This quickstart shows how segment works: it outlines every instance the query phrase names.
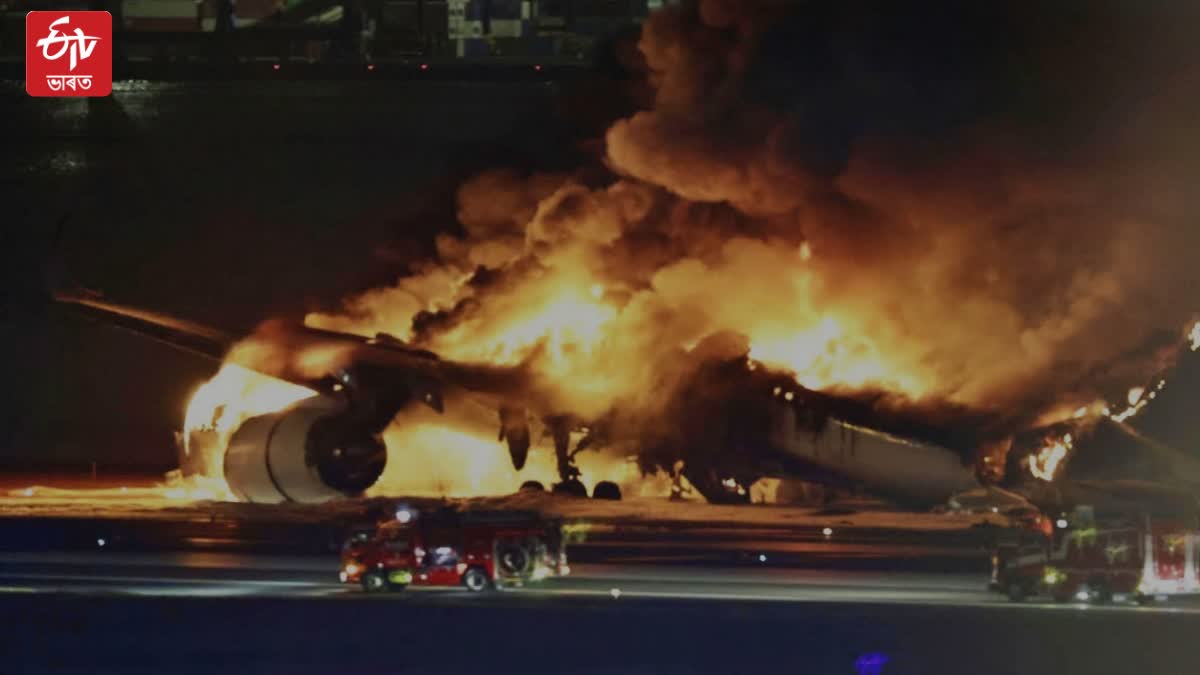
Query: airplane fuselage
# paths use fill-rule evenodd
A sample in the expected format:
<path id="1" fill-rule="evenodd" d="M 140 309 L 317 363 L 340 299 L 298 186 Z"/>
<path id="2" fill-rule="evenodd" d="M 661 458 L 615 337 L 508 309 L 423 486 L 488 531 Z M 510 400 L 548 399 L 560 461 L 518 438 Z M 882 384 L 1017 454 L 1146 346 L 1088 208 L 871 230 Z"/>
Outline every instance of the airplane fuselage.
<path id="1" fill-rule="evenodd" d="M 771 448 L 790 459 L 810 465 L 849 482 L 862 485 L 874 492 L 909 502 L 934 504 L 946 501 L 951 495 L 979 487 L 972 466 L 962 464 L 959 454 L 949 449 L 900 437 L 849 423 L 830 416 L 816 423 L 806 418 L 799 407 L 777 398 L 771 405 L 771 425 L 767 437 Z"/>

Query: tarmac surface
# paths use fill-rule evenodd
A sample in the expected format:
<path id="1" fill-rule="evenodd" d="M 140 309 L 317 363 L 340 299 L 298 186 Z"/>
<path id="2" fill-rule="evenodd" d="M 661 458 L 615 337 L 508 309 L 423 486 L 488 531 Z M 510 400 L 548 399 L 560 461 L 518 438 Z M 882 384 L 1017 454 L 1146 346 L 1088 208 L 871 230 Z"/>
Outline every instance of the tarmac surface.
<path id="1" fill-rule="evenodd" d="M 771 567 L 769 556 L 759 568 L 629 564 L 576 564 L 569 576 L 528 588 L 475 594 L 456 589 L 414 589 L 374 596 L 336 582 L 337 558 L 332 556 L 272 556 L 197 552 L 144 554 L 97 551 L 0 553 L 0 609 L 10 622 L 0 641 L 0 672 L 363 672 L 682 673 L 701 672 L 1066 673 L 1193 672 L 1190 644 L 1200 624 L 1200 606 L 1181 601 L 1142 608 L 1125 602 L 1102 606 L 1031 601 L 1015 605 L 984 590 L 985 576 Z"/>
<path id="2" fill-rule="evenodd" d="M 973 518 L 824 510 L 743 509 L 738 520 L 713 507 L 687 509 L 682 520 L 639 507 L 641 517 L 588 511 L 585 541 L 570 546 L 571 575 L 527 587 L 479 594 L 459 589 L 416 588 L 374 595 L 337 581 L 339 543 L 366 518 L 367 502 L 344 510 L 260 509 L 214 503 L 155 508 L 117 502 L 54 503 L 18 492 L 6 500 L 0 523 L 0 610 L 9 622 L 0 635 L 0 673 L 357 673 L 1037 673 L 1192 673 L 1191 642 L 1200 626 L 1200 602 L 1178 601 L 1143 606 L 1121 601 L 1102 606 L 1034 599 L 1015 604 L 987 591 L 987 542 L 998 530 Z"/>

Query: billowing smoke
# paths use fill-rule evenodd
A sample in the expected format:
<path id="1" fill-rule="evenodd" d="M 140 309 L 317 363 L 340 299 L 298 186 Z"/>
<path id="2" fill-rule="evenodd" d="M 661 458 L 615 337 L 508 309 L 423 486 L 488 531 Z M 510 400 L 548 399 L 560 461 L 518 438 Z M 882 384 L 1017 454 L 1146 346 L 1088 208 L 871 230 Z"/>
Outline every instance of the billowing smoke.
<path id="1" fill-rule="evenodd" d="M 439 237 L 436 257 L 389 286 L 349 298 L 339 312 L 309 315 L 310 325 L 372 334 L 383 330 L 455 359 L 531 364 L 557 388 L 562 409 L 586 418 L 620 406 L 649 406 L 670 388 L 678 355 L 719 332 L 743 335 L 751 356 L 813 388 L 855 395 L 886 392 L 888 404 L 919 411 L 968 410 L 992 420 L 985 435 L 1003 435 L 1068 414 L 1081 405 L 1125 391 L 1163 365 L 1187 320 L 1200 310 L 1200 231 L 1191 177 L 1200 175 L 1198 138 L 1188 126 L 1198 108 L 1196 60 L 1178 8 L 1089 5 L 1087 17 L 1028 4 L 972 3 L 895 8 L 886 3 L 803 4 L 709 0 L 659 11 L 644 26 L 639 46 L 654 95 L 651 107 L 610 125 L 603 167 L 584 167 L 574 174 L 526 174 L 498 168 L 463 184 L 457 206 L 463 235 Z"/>

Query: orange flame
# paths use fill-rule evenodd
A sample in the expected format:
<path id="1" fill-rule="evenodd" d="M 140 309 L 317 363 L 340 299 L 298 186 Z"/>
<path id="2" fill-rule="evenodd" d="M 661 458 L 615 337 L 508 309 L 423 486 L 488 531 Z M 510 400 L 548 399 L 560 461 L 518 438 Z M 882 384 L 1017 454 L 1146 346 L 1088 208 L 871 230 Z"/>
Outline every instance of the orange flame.
<path id="1" fill-rule="evenodd" d="M 767 329 L 751 334 L 751 358 L 775 367 L 781 367 L 792 371 L 800 384 L 810 389 L 823 389 L 835 386 L 858 387 L 873 385 L 884 387 L 917 398 L 926 392 L 927 388 L 919 377 L 908 373 L 887 359 L 876 345 L 861 332 L 844 330 L 841 322 L 832 316 L 825 316 L 812 327 L 799 331 L 774 331 Z"/>
<path id="2" fill-rule="evenodd" d="M 513 469 L 507 453 L 491 431 L 460 426 L 423 408 L 415 408 L 401 412 L 399 419 L 384 432 L 384 440 L 389 450 L 388 464 L 378 482 L 367 493 L 371 496 L 399 495 L 454 497 L 506 495 L 513 493 L 526 481 L 537 481 L 547 488 L 558 480 L 553 448 L 547 443 L 535 443 L 522 470 Z M 598 481 L 611 481 L 620 485 L 625 496 L 666 496 L 670 489 L 670 479 L 664 475 L 642 477 L 635 463 L 627 457 L 596 453 L 582 453 L 577 458 L 583 481 L 589 492 Z"/>
<path id="3" fill-rule="evenodd" d="M 538 345 L 544 343 L 551 372 L 559 375 L 568 367 L 572 358 L 589 355 L 604 337 L 604 328 L 616 315 L 616 309 L 596 299 L 603 296 L 603 285 L 595 284 L 582 288 L 555 288 L 542 299 L 532 298 L 519 312 L 500 312 L 502 317 L 489 324 L 466 322 L 436 340 L 437 350 L 452 358 L 510 364 L 521 361 Z"/>
<path id="4" fill-rule="evenodd" d="M 1031 474 L 1038 479 L 1049 482 L 1053 481 L 1062 467 L 1065 460 L 1073 446 L 1073 440 L 1072 435 L 1068 433 L 1058 438 L 1049 438 L 1036 455 L 1030 456 L 1028 467 Z"/>
<path id="5" fill-rule="evenodd" d="M 1100 401 L 1078 408 L 1071 417 L 1079 421 L 1089 417 L 1107 417 L 1118 423 L 1124 422 L 1136 416 L 1149 406 L 1166 386 L 1166 379 L 1160 379 L 1153 387 L 1136 386 L 1129 389 L 1126 394 L 1124 407 L 1116 411 Z M 1062 462 L 1073 448 L 1072 436 L 1068 434 L 1061 439 L 1049 439 L 1036 455 L 1030 457 L 1028 467 L 1032 475 L 1043 480 L 1052 481 L 1056 475 Z M 1200 349 L 1200 321 L 1196 321 L 1186 333 L 1188 347 L 1193 351 Z"/>
<path id="6" fill-rule="evenodd" d="M 1102 413 L 1117 422 L 1123 422 L 1135 416 L 1148 406 L 1157 396 L 1157 395 L 1166 385 L 1166 380 L 1160 380 L 1155 387 L 1147 392 L 1147 387 L 1133 387 L 1127 393 L 1126 399 L 1128 403 L 1126 407 L 1118 412 L 1112 412 L 1109 408 L 1104 408 Z"/>
<path id="7" fill-rule="evenodd" d="M 306 398 L 317 395 L 313 390 L 266 376 L 235 364 L 225 363 L 213 378 L 200 386 L 191 397 L 186 409 L 183 436 L 184 465 L 200 468 L 198 476 L 184 477 L 185 484 L 170 487 L 166 496 L 173 498 L 230 498 L 231 494 L 223 476 L 223 459 L 229 440 L 240 424 L 250 417 L 275 412 Z"/>

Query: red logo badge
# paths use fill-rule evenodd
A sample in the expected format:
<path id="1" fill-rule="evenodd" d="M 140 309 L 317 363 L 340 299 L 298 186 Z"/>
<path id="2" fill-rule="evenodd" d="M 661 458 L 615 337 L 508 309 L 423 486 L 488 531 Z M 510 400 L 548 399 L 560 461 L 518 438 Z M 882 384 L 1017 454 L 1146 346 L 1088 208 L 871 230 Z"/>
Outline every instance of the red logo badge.
<path id="1" fill-rule="evenodd" d="M 61 96 L 89 97 L 110 95 L 112 87 L 112 19 L 107 11 L 33 11 L 26 15 L 26 90 L 32 96 Z"/>

